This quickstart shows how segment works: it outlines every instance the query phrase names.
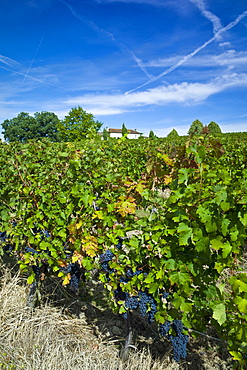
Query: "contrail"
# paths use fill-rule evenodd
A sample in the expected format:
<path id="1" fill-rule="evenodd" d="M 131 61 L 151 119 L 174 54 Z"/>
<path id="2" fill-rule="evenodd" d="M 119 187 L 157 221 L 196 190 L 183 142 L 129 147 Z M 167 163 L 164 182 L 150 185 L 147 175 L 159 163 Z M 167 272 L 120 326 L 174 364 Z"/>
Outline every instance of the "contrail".
<path id="1" fill-rule="evenodd" d="M 25 75 L 23 80 L 21 86 L 24 84 L 26 79 L 33 64 L 37 54 L 42 43 L 44 36 L 45 35 L 43 35 L 38 46 L 32 61 L 31 62 L 31 63 L 27 71 L 26 75 Z"/>
<path id="2" fill-rule="evenodd" d="M 145 73 L 148 78 L 152 78 L 153 76 L 149 74 L 146 70 L 145 66 L 143 64 L 142 60 L 137 57 L 128 47 L 123 44 L 118 42 L 115 38 L 113 34 L 99 27 L 93 22 L 89 20 L 85 17 L 80 14 L 68 3 L 64 0 L 58 0 L 63 4 L 69 9 L 73 16 L 74 16 L 79 20 L 83 22 L 99 34 L 105 36 L 109 38 L 119 47 L 121 51 L 125 50 L 126 51 L 130 54 L 141 70 Z"/>
<path id="3" fill-rule="evenodd" d="M 25 77 L 25 76 L 44 85 L 52 89 L 54 88 L 52 87 L 57 87 L 57 86 L 52 84 L 48 84 L 39 79 L 36 78 L 29 75 L 25 74 L 21 72 L 16 71 L 2 66 L 0 66 L 0 68 L 13 73 L 16 74 L 20 75 Z M 61 89 L 65 90 L 64 88 L 58 87 Z"/>
<path id="4" fill-rule="evenodd" d="M 223 27 L 219 18 L 220 17 L 218 17 L 210 11 L 206 9 L 206 6 L 204 0 L 188 0 L 191 2 L 196 5 L 199 10 L 201 11 L 202 15 L 210 21 L 213 25 L 213 29 L 214 35 Z"/>
<path id="5" fill-rule="evenodd" d="M 127 51 L 131 56 L 133 59 L 137 64 L 141 70 L 145 73 L 148 78 L 153 78 L 153 75 L 149 74 L 146 69 L 144 65 L 142 60 L 135 55 L 125 44 L 121 43 L 122 44 L 117 43 L 118 47 L 123 51 Z"/>
<path id="6" fill-rule="evenodd" d="M 215 40 L 223 33 L 234 27 L 236 25 L 243 19 L 247 16 L 247 11 L 244 11 L 243 13 L 236 18 L 236 20 L 230 23 L 226 26 L 222 28 L 217 32 L 216 32 L 214 36 L 207 41 L 202 45 L 196 49 L 191 53 L 185 56 L 177 63 L 164 71 L 157 76 L 150 79 L 145 83 L 133 89 L 126 92 L 124 94 L 128 94 L 138 89 L 158 80 L 160 78 L 168 74 L 176 69 L 183 64 L 189 59 L 191 58 L 204 48 Z"/>

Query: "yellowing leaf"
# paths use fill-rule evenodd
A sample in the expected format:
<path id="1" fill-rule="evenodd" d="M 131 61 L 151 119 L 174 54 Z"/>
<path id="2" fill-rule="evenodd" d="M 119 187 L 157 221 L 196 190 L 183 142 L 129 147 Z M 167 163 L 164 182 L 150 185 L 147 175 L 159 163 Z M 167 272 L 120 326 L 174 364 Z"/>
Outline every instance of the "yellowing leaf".
<path id="1" fill-rule="evenodd" d="M 98 219 L 102 220 L 104 216 L 103 217 L 103 212 L 99 210 L 100 211 L 95 211 L 95 213 L 92 217 L 92 219 L 98 218 Z"/>
<path id="2" fill-rule="evenodd" d="M 95 257 L 98 252 L 98 242 L 96 237 L 89 235 L 81 239 L 82 247 L 82 251 L 86 252 L 86 254 L 90 257 Z"/>
<path id="3" fill-rule="evenodd" d="M 84 258 L 84 256 L 78 252 L 76 251 L 74 251 L 72 258 L 72 263 L 78 262 L 80 265 L 80 266 L 82 265 L 82 261 Z"/>
<path id="4" fill-rule="evenodd" d="M 171 177 L 166 175 L 165 177 L 164 175 L 164 181 L 166 185 L 168 185 L 172 182 L 172 178 Z"/>
<path id="5" fill-rule="evenodd" d="M 170 158 L 169 157 L 167 154 L 158 153 L 157 156 L 159 158 L 163 160 L 167 165 L 172 166 L 174 165 L 174 163 L 172 159 Z"/>
<path id="6" fill-rule="evenodd" d="M 62 283 L 62 285 L 68 285 L 70 282 L 71 276 L 69 272 L 65 277 Z"/>
<path id="7" fill-rule="evenodd" d="M 83 222 L 81 219 L 75 226 L 77 230 L 80 229 L 83 224 Z"/>
<path id="8" fill-rule="evenodd" d="M 123 196 L 121 196 L 120 199 L 120 201 L 115 204 L 115 206 L 122 217 L 124 217 L 128 214 L 134 214 L 136 210 L 136 206 L 135 199 L 131 197 L 126 198 Z"/>

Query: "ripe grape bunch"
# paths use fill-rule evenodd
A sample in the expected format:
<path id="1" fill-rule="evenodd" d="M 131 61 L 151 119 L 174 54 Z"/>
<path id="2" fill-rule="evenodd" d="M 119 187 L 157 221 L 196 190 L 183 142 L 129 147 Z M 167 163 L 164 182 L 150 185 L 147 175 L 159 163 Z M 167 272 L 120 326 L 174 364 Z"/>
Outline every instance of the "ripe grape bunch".
<path id="1" fill-rule="evenodd" d="M 183 325 L 181 321 L 179 320 L 174 320 L 173 322 L 167 321 L 163 324 L 160 324 L 159 329 L 160 335 L 167 338 L 171 343 L 173 347 L 173 353 L 174 359 L 177 363 L 181 358 L 186 358 L 187 354 L 187 349 L 188 337 L 189 336 L 182 333 L 183 329 Z M 172 327 L 176 334 L 176 336 L 169 334 L 170 328 Z"/>

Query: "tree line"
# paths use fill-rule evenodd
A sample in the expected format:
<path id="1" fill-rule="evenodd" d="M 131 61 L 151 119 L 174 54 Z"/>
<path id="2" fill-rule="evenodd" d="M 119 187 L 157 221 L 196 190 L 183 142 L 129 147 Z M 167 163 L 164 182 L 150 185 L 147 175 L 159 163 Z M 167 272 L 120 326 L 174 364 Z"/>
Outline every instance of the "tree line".
<path id="1" fill-rule="evenodd" d="M 8 142 L 12 142 L 16 141 L 24 143 L 31 139 L 39 139 L 46 138 L 54 142 L 66 142 L 80 140 L 86 138 L 92 138 L 96 136 L 103 123 L 99 122 L 91 113 L 87 113 L 82 107 L 78 106 L 71 109 L 68 114 L 63 120 L 60 120 L 55 113 L 44 111 L 34 113 L 34 116 L 30 116 L 29 113 L 22 112 L 12 119 L 6 119 L 2 124 L 4 139 Z M 206 127 L 198 119 L 191 123 L 188 133 L 189 136 L 198 135 L 202 133 L 210 133 L 214 135 L 217 135 L 222 133 L 218 124 L 212 121 Z M 167 136 L 168 139 L 175 140 L 180 136 L 174 128 Z M 105 128 L 102 136 L 104 140 L 108 140 L 109 134 Z M 127 129 L 123 123 L 122 130 L 122 136 L 127 136 Z M 153 139 L 157 137 L 151 129 L 148 138 Z"/>
<path id="2" fill-rule="evenodd" d="M 85 138 L 91 138 L 95 136 L 102 125 L 102 123 L 96 120 L 92 114 L 88 113 L 79 106 L 71 109 L 68 114 L 63 120 L 60 120 L 55 113 L 43 111 L 34 113 L 34 116 L 30 116 L 29 113 L 22 112 L 12 119 L 6 119 L 2 124 L 4 138 L 8 142 L 12 142 L 16 141 L 24 143 L 31 139 L 36 139 L 47 138 L 53 142 L 66 141 L 73 141 Z"/>

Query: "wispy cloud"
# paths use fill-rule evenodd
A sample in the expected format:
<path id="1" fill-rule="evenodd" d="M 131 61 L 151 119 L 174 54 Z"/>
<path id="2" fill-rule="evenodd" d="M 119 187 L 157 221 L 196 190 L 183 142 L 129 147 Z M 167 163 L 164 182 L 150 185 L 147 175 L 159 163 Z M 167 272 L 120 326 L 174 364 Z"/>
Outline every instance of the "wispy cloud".
<path id="1" fill-rule="evenodd" d="M 126 94 L 128 94 L 134 91 L 151 83 L 157 81 L 157 80 L 173 71 L 182 65 L 186 62 L 191 58 L 193 58 L 196 54 L 202 50 L 211 43 L 217 39 L 220 35 L 229 30 L 235 26 L 243 19 L 247 16 L 247 11 L 245 11 L 240 15 L 232 22 L 231 22 L 226 26 L 222 28 L 211 38 L 205 42 L 199 47 L 194 50 L 194 51 L 190 53 L 185 56 L 175 64 L 158 75 L 158 76 L 150 78 L 148 81 L 141 85 L 137 87 L 126 92 Z"/>
<path id="2" fill-rule="evenodd" d="M 166 3 L 172 3 L 172 1 L 165 0 L 167 1 L 164 3 L 164 0 L 96 0 L 96 2 L 101 3 L 110 3 L 117 2 L 128 3 L 145 4 L 149 4 L 155 6 L 162 6 L 166 5 Z"/>
<path id="3" fill-rule="evenodd" d="M 202 67 L 200 68 L 209 67 L 215 67 L 232 65 L 237 66 L 245 66 L 246 68 L 247 62 L 247 51 L 243 51 L 237 52 L 232 49 L 220 54 L 205 54 L 202 56 L 196 56 L 193 58 L 189 58 L 184 64 L 185 66 Z M 156 60 L 151 60 L 144 65 L 147 67 L 166 67 L 170 65 L 175 65 L 181 60 L 181 56 L 174 56 L 167 58 L 160 58 Z"/>
<path id="4" fill-rule="evenodd" d="M 39 78 L 36 78 L 31 75 L 29 75 L 26 73 L 25 73 L 8 68 L 4 67 L 5 66 L 0 66 L 0 68 L 17 75 L 22 76 L 25 78 L 27 77 L 32 80 L 42 84 L 47 87 L 52 88 L 56 87 L 57 89 L 57 86 L 50 83 L 45 82 L 44 77 L 43 79 Z"/>
<path id="5" fill-rule="evenodd" d="M 20 64 L 16 61 L 6 56 L 0 55 L 0 62 L 4 64 L 9 66 L 10 67 L 15 67 L 19 65 Z"/>
<path id="6" fill-rule="evenodd" d="M 199 104 L 210 96 L 223 91 L 229 88 L 234 88 L 242 86 L 247 86 L 247 74 L 233 74 L 216 78 L 213 80 L 206 83 L 192 83 L 184 82 L 180 84 L 176 84 L 165 86 L 161 86 L 141 92 L 135 92 L 128 94 L 88 94 L 68 99 L 62 103 L 68 106 L 77 105 L 83 105 L 94 114 L 109 115 L 110 114 L 118 114 L 138 108 L 146 108 L 152 105 L 165 105 L 173 103 L 174 104 L 184 105 Z"/>

